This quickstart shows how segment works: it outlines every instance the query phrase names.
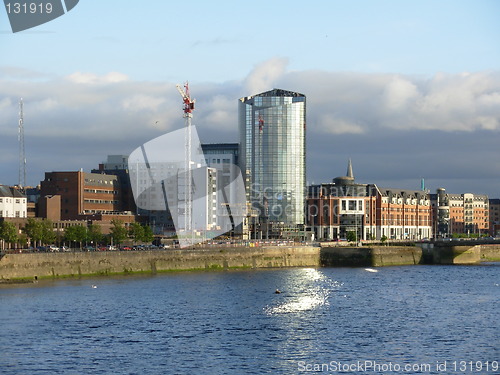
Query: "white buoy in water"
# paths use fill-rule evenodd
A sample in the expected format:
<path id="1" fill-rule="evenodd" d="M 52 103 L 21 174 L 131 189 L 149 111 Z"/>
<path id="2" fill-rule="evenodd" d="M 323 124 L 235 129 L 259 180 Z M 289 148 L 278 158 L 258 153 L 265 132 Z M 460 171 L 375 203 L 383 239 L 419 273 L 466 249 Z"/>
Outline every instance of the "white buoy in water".
<path id="1" fill-rule="evenodd" d="M 365 268 L 364 270 L 368 272 L 370 272 L 374 273 L 378 272 L 378 270 L 370 268 Z"/>

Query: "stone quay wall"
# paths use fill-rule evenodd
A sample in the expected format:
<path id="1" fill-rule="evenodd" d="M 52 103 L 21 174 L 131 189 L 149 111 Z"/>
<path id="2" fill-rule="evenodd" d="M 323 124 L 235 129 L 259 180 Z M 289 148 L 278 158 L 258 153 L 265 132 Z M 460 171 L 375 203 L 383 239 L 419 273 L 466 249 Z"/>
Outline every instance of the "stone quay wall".
<path id="1" fill-rule="evenodd" d="M 320 267 L 319 247 L 306 246 L 288 247 L 280 247 L 207 249 L 197 250 L 173 250 L 139 251 L 74 252 L 66 253 L 41 253 L 7 254 L 0 259 L 0 280 L 29 279 L 37 278 L 76 277 L 92 275 L 107 275 L 133 273 L 152 273 L 174 271 L 199 270 L 220 270 L 238 268 L 270 268 L 293 267 Z"/>
<path id="2" fill-rule="evenodd" d="M 479 245 L 471 246 L 442 245 L 438 246 L 371 246 L 353 247 L 281 246 L 254 248 L 217 248 L 190 250 L 124 251 L 52 253 L 37 253 L 5 254 L 0 259 L 0 282 L 41 278 L 77 277 L 136 273 L 153 273 L 177 271 L 213 270 L 301 267 L 369 267 L 428 264 L 472 264 L 488 261 L 500 261 L 500 245 Z"/>

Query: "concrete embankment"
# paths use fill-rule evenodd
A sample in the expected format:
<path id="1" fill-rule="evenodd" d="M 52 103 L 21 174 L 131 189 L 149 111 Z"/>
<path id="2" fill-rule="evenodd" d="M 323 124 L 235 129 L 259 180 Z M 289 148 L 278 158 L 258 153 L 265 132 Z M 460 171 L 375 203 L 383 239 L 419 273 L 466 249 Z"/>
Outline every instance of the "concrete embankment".
<path id="1" fill-rule="evenodd" d="M 433 264 L 472 264 L 484 261 L 500 261 L 500 245 L 478 245 L 474 246 L 440 245 L 424 244 L 427 246 L 384 246 L 338 247 L 328 246 L 322 247 L 304 246 L 248 248 L 215 248 L 195 250 L 131 251 L 115 252 L 36 253 L 18 254 L 7 254 L 0 258 L 0 282 L 22 280 L 31 280 L 35 277 L 40 278 L 76 277 L 136 273 L 153 273 L 175 271 L 245 269 L 259 268 L 308 267 L 358 267 Z"/>
<path id="2" fill-rule="evenodd" d="M 174 271 L 197 270 L 217 270 L 245 268 L 316 267 L 320 266 L 319 247 L 298 246 L 294 247 L 233 248 L 193 250 L 132 251 L 114 252 L 35 253 L 21 254 L 6 254 L 0 260 L 0 280 L 15 280 L 41 278 L 74 277 L 134 273 L 152 273 Z"/>
<path id="3" fill-rule="evenodd" d="M 481 262 L 481 251 L 480 246 L 468 246 L 440 246 L 432 248 L 432 264 L 442 264 L 446 265 L 457 264 L 472 264 Z"/>
<path id="4" fill-rule="evenodd" d="M 444 264 L 448 265 L 457 264 L 471 264 L 492 261 L 500 261 L 500 244 L 478 244 L 474 245 L 462 244 L 459 242 L 449 243 L 443 242 L 439 242 L 434 244 L 430 243 L 421 245 L 426 263 L 431 264 Z"/>
<path id="5" fill-rule="evenodd" d="M 487 244 L 483 245 L 479 245 L 481 254 L 481 261 L 492 262 L 500 262 L 500 245 L 496 245 Z"/>
<path id="6" fill-rule="evenodd" d="M 500 245 L 459 245 L 443 243 L 435 244 L 420 244 L 420 246 L 384 246 L 342 247 L 323 247 L 321 251 L 321 264 L 324 266 L 351 266 L 356 267 L 430 264 L 452 265 L 453 264 L 472 264 L 490 261 L 500 261 Z"/>
<path id="7" fill-rule="evenodd" d="M 327 266 L 340 267 L 338 266 L 356 267 L 379 266 L 410 265 L 422 264 L 422 249 L 414 246 L 375 246 L 371 247 L 323 247 L 321 253 L 321 261 L 322 265 Z"/>

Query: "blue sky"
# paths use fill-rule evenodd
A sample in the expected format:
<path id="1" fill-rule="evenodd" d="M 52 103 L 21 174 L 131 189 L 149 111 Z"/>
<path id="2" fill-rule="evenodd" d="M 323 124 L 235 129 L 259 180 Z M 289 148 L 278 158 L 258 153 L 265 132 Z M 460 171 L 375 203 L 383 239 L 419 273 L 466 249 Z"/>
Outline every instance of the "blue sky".
<path id="1" fill-rule="evenodd" d="M 125 154 L 152 138 L 183 125 L 175 84 L 188 80 L 199 105 L 194 117 L 202 141 L 237 141 L 237 98 L 276 87 L 303 92 L 308 98 L 308 181 L 327 181 L 344 172 L 347 159 L 352 158 L 358 180 L 386 186 L 419 189 L 421 177 L 426 177 L 430 189 L 442 186 L 455 193 L 470 191 L 500 197 L 500 172 L 498 144 L 500 127 L 500 1 L 332 1 L 176 2 L 158 1 L 138 2 L 82 0 L 75 8 L 60 18 L 32 29 L 12 34 L 5 10 L 0 10 L 0 128 L 3 134 L 0 146 L 0 184 L 17 183 L 17 102 L 21 96 L 25 101 L 25 126 L 28 162 L 28 183 L 36 184 L 43 178 L 43 171 L 91 169 L 112 153 Z"/>
<path id="2" fill-rule="evenodd" d="M 51 22 L 15 35 L 10 32 L 6 12 L 0 12 L 2 64 L 38 71 L 46 74 L 65 75 L 78 71 L 89 71 L 100 75 L 117 70 L 136 80 L 183 80 L 218 82 L 242 79 L 255 65 L 272 57 L 287 57 L 290 61 L 288 69 L 395 73 L 429 75 L 439 72 L 454 73 L 496 69 L 500 56 L 498 44 L 500 4 L 496 1 L 309 1 L 288 1 L 222 2 L 192 1 L 187 5 L 181 2 L 159 1 L 137 2 L 82 0 L 71 12 Z"/>

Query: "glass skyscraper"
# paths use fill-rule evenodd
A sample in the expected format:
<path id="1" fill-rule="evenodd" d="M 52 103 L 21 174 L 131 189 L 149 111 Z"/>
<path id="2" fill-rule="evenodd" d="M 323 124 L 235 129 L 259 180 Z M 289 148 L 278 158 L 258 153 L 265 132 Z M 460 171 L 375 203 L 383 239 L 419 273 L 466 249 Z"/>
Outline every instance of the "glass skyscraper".
<path id="1" fill-rule="evenodd" d="M 273 236 L 287 237 L 297 235 L 301 232 L 304 224 L 306 179 L 305 162 L 306 98 L 304 94 L 278 89 L 274 89 L 249 97 L 244 97 L 239 100 L 240 164 L 244 174 L 248 199 L 252 206 L 256 221 L 260 231 Z"/>

